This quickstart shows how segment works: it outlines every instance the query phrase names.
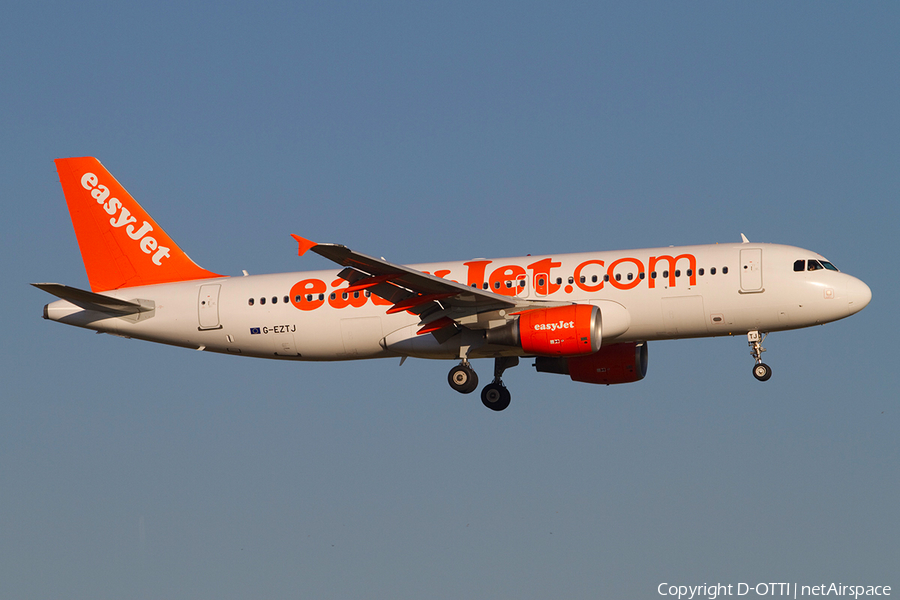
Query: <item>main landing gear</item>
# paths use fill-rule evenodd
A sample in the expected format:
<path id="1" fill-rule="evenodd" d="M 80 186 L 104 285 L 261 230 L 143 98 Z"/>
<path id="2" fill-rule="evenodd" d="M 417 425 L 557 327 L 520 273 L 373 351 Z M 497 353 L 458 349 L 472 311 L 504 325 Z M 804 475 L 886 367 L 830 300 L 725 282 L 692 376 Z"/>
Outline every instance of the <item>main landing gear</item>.
<path id="1" fill-rule="evenodd" d="M 766 351 L 762 344 L 768 334 L 757 331 L 750 331 L 748 334 L 748 343 L 751 348 L 751 354 L 756 362 L 753 368 L 753 374 L 756 379 L 760 381 L 766 381 L 772 376 L 772 371 L 769 366 L 762 362 L 761 357 L 762 352 Z"/>
<path id="2" fill-rule="evenodd" d="M 495 360 L 493 381 L 483 389 L 481 395 L 482 403 L 488 408 L 495 411 L 501 411 L 505 409 L 509 406 L 511 398 L 511 394 L 502 382 L 502 374 L 506 369 L 518 365 L 519 361 L 519 357 L 497 357 Z"/>
<path id="3" fill-rule="evenodd" d="M 481 395 L 482 403 L 488 408 L 495 411 L 505 410 L 510 405 L 511 395 L 502 382 L 502 374 L 508 368 L 516 366 L 519 362 L 518 357 L 497 357 L 495 360 L 493 381 L 482 389 Z M 478 387 L 478 377 L 467 360 L 463 359 L 460 364 L 451 369 L 448 378 L 451 387 L 461 393 L 470 393 Z"/>
<path id="4" fill-rule="evenodd" d="M 461 363 L 449 371 L 448 380 L 451 387 L 458 392 L 466 394 L 473 392 L 478 386 L 478 378 L 476 373 L 467 360 L 463 359 Z"/>

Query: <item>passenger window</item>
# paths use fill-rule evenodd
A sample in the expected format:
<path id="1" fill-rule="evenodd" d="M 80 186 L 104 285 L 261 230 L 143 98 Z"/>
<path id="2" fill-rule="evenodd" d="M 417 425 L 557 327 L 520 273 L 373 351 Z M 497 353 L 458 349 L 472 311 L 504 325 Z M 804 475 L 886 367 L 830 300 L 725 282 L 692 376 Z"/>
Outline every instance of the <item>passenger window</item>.
<path id="1" fill-rule="evenodd" d="M 260 299 L 260 303 L 261 305 L 265 305 L 266 301 L 266 299 L 265 297 L 261 297 Z"/>
<path id="2" fill-rule="evenodd" d="M 597 283 L 598 279 L 598 277 L 597 275 L 593 275 L 592 278 L 592 283 Z"/>
<path id="3" fill-rule="evenodd" d="M 710 270 L 710 274 L 713 275 L 717 274 L 716 273 L 716 268 L 714 267 L 713 266 Z"/>
<path id="4" fill-rule="evenodd" d="M 639 273 L 639 278 L 640 280 L 644 280 L 645 278 L 645 274 L 646 273 L 643 272 Z"/>
<path id="5" fill-rule="evenodd" d="M 675 273 L 675 277 L 677 278 L 681 276 L 681 272 L 680 270 L 676 270 Z"/>
<path id="6" fill-rule="evenodd" d="M 574 283 L 574 278 L 575 277 L 571 276 L 568 278 L 568 282 L 570 285 Z"/>
<path id="7" fill-rule="evenodd" d="M 698 271 L 698 275 L 701 276 L 705 275 L 704 274 L 704 269 L 702 268 L 701 267 Z"/>
<path id="8" fill-rule="evenodd" d="M 277 303 L 278 299 L 278 298 L 273 296 L 272 299 L 272 303 L 275 304 Z"/>
<path id="9" fill-rule="evenodd" d="M 254 298 L 250 298 L 248 301 L 249 306 L 253 306 L 254 304 Z"/>
<path id="10" fill-rule="evenodd" d="M 805 260 L 796 260 L 793 267 L 794 272 L 801 272 L 805 271 Z"/>
<path id="11" fill-rule="evenodd" d="M 562 284 L 562 278 L 560 277 L 558 277 L 556 281 L 557 284 L 560 285 Z"/>
<path id="12" fill-rule="evenodd" d="M 628 281 L 632 281 L 633 279 L 633 275 L 632 273 L 628 273 L 627 276 Z"/>
<path id="13" fill-rule="evenodd" d="M 722 268 L 722 272 L 723 274 L 727 274 L 728 272 L 728 267 L 726 266 Z"/>
<path id="14" fill-rule="evenodd" d="M 285 303 L 289 303 L 289 296 L 285 295 L 287 296 L 284 296 L 283 301 Z"/>

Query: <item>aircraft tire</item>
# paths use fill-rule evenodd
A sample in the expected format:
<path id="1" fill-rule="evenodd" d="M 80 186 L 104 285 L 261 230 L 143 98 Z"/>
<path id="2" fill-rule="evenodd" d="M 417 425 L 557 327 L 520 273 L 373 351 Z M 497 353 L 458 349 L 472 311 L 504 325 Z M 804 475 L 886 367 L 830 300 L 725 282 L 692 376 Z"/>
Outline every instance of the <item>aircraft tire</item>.
<path id="1" fill-rule="evenodd" d="M 759 363 L 753 367 L 753 374 L 756 379 L 760 381 L 766 381 L 770 379 L 772 374 L 771 368 L 767 365 L 763 363 Z"/>
<path id="2" fill-rule="evenodd" d="M 460 364 L 451 369 L 448 375 L 448 382 L 453 389 L 460 393 L 468 394 L 474 391 L 478 386 L 478 378 L 476 373 L 469 365 Z"/>
<path id="3" fill-rule="evenodd" d="M 511 394 L 504 386 L 498 383 L 491 383 L 483 389 L 481 395 L 482 403 L 488 408 L 498 412 L 504 410 L 509 406 L 511 399 Z"/>

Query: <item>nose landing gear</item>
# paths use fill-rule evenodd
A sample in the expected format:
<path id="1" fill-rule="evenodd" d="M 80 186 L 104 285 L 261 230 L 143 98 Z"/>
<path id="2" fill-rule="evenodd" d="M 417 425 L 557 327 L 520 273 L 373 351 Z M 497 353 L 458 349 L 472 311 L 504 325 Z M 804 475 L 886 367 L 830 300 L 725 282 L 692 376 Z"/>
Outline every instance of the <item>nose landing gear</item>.
<path id="1" fill-rule="evenodd" d="M 751 354 L 756 362 L 753 368 L 753 374 L 756 379 L 760 381 L 767 381 L 772 376 L 772 371 L 769 366 L 762 362 L 761 357 L 762 352 L 766 351 L 762 344 L 768 334 L 757 331 L 750 331 L 748 334 L 748 344 L 751 348 Z"/>

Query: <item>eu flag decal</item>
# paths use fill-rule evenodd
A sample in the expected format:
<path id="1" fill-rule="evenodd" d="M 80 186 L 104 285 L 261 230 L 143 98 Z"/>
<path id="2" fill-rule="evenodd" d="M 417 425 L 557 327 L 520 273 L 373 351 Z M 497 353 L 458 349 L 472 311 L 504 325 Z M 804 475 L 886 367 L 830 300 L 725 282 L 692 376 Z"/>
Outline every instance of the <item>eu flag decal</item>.
<path id="1" fill-rule="evenodd" d="M 261 332 L 260 328 L 256 327 L 254 328 L 250 328 L 250 334 L 260 334 Z"/>

